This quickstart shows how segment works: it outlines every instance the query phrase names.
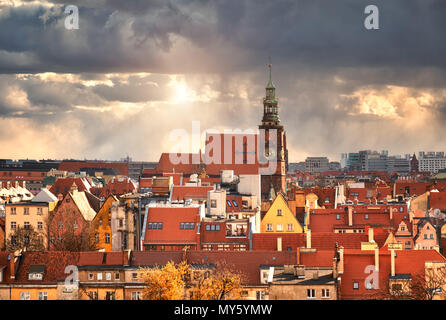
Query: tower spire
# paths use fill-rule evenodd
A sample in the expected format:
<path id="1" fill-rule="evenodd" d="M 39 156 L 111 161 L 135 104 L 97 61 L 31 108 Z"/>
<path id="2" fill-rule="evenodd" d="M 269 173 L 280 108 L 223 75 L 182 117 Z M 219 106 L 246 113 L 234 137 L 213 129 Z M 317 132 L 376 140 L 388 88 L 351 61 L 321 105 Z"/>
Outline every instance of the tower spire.
<path id="1" fill-rule="evenodd" d="M 268 57 L 269 65 L 268 63 L 269 73 L 269 81 L 267 85 L 267 88 L 275 88 L 273 83 L 272 80 L 272 68 L 271 57 Z"/>

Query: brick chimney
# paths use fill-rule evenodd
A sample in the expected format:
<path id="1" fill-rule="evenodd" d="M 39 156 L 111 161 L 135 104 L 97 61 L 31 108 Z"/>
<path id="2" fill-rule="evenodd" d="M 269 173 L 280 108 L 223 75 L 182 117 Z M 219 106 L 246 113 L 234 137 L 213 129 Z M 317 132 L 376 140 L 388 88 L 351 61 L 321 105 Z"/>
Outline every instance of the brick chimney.
<path id="1" fill-rule="evenodd" d="M 391 276 L 395 276 L 395 251 L 393 250 L 391 250 Z"/>
<path id="2" fill-rule="evenodd" d="M 8 254 L 9 263 L 10 271 L 10 277 L 11 279 L 15 279 L 15 261 L 14 261 L 15 259 L 14 254 Z"/>
<path id="3" fill-rule="evenodd" d="M 348 225 L 351 226 L 353 225 L 353 208 L 354 207 L 350 206 L 348 208 Z"/>
<path id="4" fill-rule="evenodd" d="M 282 251 L 282 237 L 278 237 L 277 240 L 277 251 Z"/>
<path id="5" fill-rule="evenodd" d="M 311 248 L 311 229 L 307 229 L 306 236 L 306 248 L 309 249 Z"/>
<path id="6" fill-rule="evenodd" d="M 375 248 L 374 252 L 375 258 L 375 271 L 379 271 L 379 248 L 377 248 L 379 247 Z"/>
<path id="7" fill-rule="evenodd" d="M 369 228 L 368 231 L 368 242 L 374 242 L 374 230 L 373 228 Z"/>

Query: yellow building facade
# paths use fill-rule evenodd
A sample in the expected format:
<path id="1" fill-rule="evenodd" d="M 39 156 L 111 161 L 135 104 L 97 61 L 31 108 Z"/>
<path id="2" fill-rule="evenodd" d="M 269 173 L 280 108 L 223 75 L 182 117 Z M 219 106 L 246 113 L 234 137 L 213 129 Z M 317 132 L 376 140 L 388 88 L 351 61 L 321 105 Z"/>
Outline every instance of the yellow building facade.
<path id="1" fill-rule="evenodd" d="M 301 225 L 297 220 L 288 205 L 283 195 L 279 193 L 272 203 L 270 207 L 263 218 L 261 222 L 261 233 L 303 233 L 303 229 Z"/>

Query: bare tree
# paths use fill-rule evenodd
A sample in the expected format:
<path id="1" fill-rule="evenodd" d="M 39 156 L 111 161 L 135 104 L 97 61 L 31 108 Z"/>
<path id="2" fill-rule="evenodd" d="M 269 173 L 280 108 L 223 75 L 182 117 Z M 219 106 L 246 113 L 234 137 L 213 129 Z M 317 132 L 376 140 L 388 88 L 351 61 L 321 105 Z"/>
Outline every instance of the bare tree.
<path id="1" fill-rule="evenodd" d="M 60 251 L 70 251 L 74 252 L 89 251 L 94 251 L 97 249 L 96 244 L 92 235 L 93 233 L 93 228 L 90 222 L 80 218 L 77 212 L 71 208 L 63 208 L 55 212 L 50 213 L 47 220 L 49 244 L 50 249 Z"/>
<path id="2" fill-rule="evenodd" d="M 10 234 L 6 242 L 6 249 L 9 251 L 15 251 L 21 249 L 26 249 L 26 251 L 45 251 L 44 240 L 44 235 L 42 232 L 34 230 L 33 226 L 26 228 L 18 226 L 14 232 Z"/>

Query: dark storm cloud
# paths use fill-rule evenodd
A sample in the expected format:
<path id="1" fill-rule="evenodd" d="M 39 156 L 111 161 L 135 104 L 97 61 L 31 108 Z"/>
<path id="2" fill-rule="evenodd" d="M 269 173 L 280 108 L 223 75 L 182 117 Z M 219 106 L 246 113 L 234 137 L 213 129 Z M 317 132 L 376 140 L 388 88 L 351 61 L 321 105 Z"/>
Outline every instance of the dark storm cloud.
<path id="1" fill-rule="evenodd" d="M 28 68 L 35 72 L 50 68 L 55 71 L 74 72 L 107 72 L 119 70 L 132 70 L 164 72 L 172 72 L 169 64 L 174 63 L 177 71 L 190 70 L 191 64 L 196 70 L 215 72 L 225 68 L 247 70 L 265 59 L 268 53 L 273 56 L 276 63 L 296 67 L 309 64 L 316 68 L 362 66 L 377 67 L 382 66 L 445 67 L 446 42 L 444 38 L 446 3 L 440 0 L 410 1 L 406 0 L 374 1 L 380 10 L 380 30 L 370 31 L 364 28 L 364 8 L 371 3 L 367 0 L 325 1 L 321 0 L 235 1 L 128 1 L 111 0 L 107 1 L 54 1 L 55 7 L 24 6 L 13 8 L 5 8 L 0 17 L 0 50 L 18 53 L 33 52 L 39 62 L 31 64 L 10 65 L 0 64 L 0 71 L 11 72 Z M 220 61 L 212 66 L 215 70 L 203 70 L 200 61 L 191 56 L 185 56 L 186 60 L 179 63 L 171 60 L 168 55 L 178 43 L 175 36 L 185 39 Z M 80 5 L 80 30 L 64 30 L 63 6 L 69 3 Z M 225 46 L 235 47 L 244 54 L 221 50 Z"/>
<path id="2" fill-rule="evenodd" d="M 393 153 L 413 152 L 415 147 L 437 147 L 444 150 L 439 133 L 445 118 L 444 90 L 446 77 L 445 0 L 346 0 L 338 1 L 316 0 L 101 0 L 52 0 L 53 7 L 33 5 L 0 8 L 0 73 L 4 74 L 0 79 L 0 120 L 15 117 L 27 118 L 35 129 L 48 121 L 70 130 L 82 142 L 77 153 L 68 156 L 84 156 L 116 159 L 128 152 L 136 158 L 155 160 L 165 148 L 163 144 L 171 129 L 180 128 L 189 129 L 192 120 L 201 120 L 202 129 L 222 126 L 241 129 L 254 128 L 260 123 L 265 83 L 267 57 L 272 55 L 274 80 L 280 100 L 280 116 L 287 130 L 289 147 L 294 161 L 301 160 L 301 154 L 326 155 L 335 159 L 340 158 L 338 153 L 373 148 L 389 148 Z M 187 88 L 203 99 L 182 102 L 177 106 L 165 102 L 177 93 L 176 88 L 169 85 L 169 74 L 183 74 Z M 75 81 L 44 81 L 38 77 L 15 78 L 15 73 L 75 73 L 80 79 Z M 378 5 L 380 12 L 380 29 L 372 31 L 364 29 L 364 8 L 370 4 Z M 80 30 L 65 30 L 64 25 L 64 6 L 79 5 Z M 374 99 L 364 102 L 360 94 L 388 98 L 394 110 L 382 109 Z M 118 102 L 133 103 L 142 108 L 121 115 Z M 423 121 L 429 121 L 429 128 L 422 129 L 414 120 L 418 109 L 425 110 Z M 145 72 L 151 75 L 111 76 L 107 73 L 128 73 Z M 101 81 L 94 85 L 85 85 L 88 80 Z M 150 136 L 150 147 L 141 147 L 146 145 Z"/>

